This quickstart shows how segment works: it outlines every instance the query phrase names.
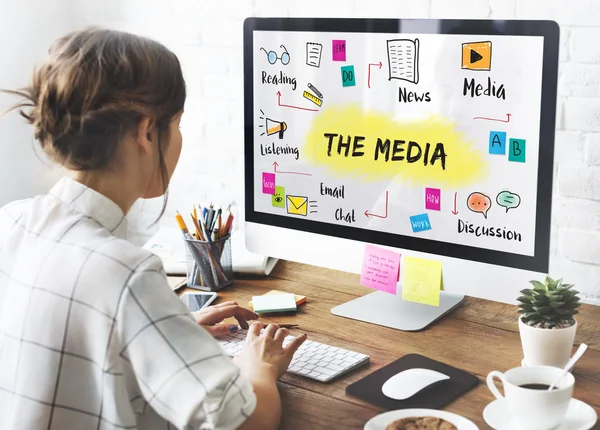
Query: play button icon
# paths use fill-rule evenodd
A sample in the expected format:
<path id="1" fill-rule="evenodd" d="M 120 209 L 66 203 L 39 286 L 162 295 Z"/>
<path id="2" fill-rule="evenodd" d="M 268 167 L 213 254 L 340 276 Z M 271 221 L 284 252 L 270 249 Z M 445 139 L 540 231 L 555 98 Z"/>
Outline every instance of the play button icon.
<path id="1" fill-rule="evenodd" d="M 483 59 L 483 56 L 481 55 L 476 51 L 472 49 L 471 48 L 470 57 L 470 63 L 472 64 Z"/>
<path id="2" fill-rule="evenodd" d="M 492 45 L 492 41 L 481 41 L 477 42 L 462 43 L 462 51 L 461 68 L 469 70 L 490 71 L 491 69 Z"/>

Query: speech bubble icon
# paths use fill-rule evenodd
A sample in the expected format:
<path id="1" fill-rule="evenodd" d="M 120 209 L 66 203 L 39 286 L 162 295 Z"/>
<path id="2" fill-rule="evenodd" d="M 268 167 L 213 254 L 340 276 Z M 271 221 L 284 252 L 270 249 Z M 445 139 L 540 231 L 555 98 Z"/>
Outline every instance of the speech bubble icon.
<path id="1" fill-rule="evenodd" d="M 487 220 L 487 213 L 491 206 L 491 199 L 483 193 L 478 192 L 474 192 L 469 195 L 467 201 L 467 205 L 470 210 L 477 213 L 481 213 Z"/>
<path id="2" fill-rule="evenodd" d="M 516 208 L 520 205 L 521 200 L 519 195 L 515 193 L 508 191 L 501 191 L 497 196 L 496 200 L 499 206 L 506 208 L 507 213 L 509 209 Z"/>

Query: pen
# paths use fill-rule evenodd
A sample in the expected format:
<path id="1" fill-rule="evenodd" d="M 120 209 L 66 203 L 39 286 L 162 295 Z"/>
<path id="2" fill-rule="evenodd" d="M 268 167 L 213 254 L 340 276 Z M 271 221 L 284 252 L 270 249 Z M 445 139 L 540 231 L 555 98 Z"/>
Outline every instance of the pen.
<path id="1" fill-rule="evenodd" d="M 217 221 L 220 220 L 221 216 L 221 211 L 220 207 L 216 213 L 216 217 L 213 217 L 211 228 L 212 229 L 216 228 L 215 227 L 215 224 L 217 224 Z"/>

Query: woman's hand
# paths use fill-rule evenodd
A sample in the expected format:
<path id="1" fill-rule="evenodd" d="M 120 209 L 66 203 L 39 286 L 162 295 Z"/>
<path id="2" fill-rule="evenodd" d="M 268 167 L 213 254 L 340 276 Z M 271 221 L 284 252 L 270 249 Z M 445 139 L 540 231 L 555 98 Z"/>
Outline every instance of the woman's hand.
<path id="1" fill-rule="evenodd" d="M 288 368 L 294 354 L 301 345 L 306 339 L 306 335 L 304 334 L 294 338 L 283 348 L 283 341 L 289 334 L 288 330 L 284 328 L 280 328 L 274 324 L 269 324 L 261 335 L 263 324 L 256 322 L 253 323 L 248 332 L 245 345 L 241 352 L 233 359 L 236 364 L 250 380 L 276 380 L 280 378 Z"/>
<path id="2" fill-rule="evenodd" d="M 235 333 L 238 329 L 237 325 L 225 324 L 221 323 L 224 319 L 233 317 L 238 321 L 240 326 L 244 329 L 249 329 L 248 320 L 255 320 L 259 318 L 253 311 L 240 307 L 236 302 L 231 301 L 208 307 L 192 313 L 197 322 L 207 330 L 215 337 Z"/>

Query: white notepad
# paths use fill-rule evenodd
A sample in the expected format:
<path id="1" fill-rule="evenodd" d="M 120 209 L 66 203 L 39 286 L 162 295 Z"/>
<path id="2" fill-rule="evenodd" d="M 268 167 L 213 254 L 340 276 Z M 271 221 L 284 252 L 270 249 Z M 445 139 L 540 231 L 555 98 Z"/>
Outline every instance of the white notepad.
<path id="1" fill-rule="evenodd" d="M 254 312 L 258 314 L 273 312 L 283 312 L 296 311 L 297 309 L 295 298 L 293 294 L 273 294 L 271 295 L 253 296 L 252 300 Z"/>

